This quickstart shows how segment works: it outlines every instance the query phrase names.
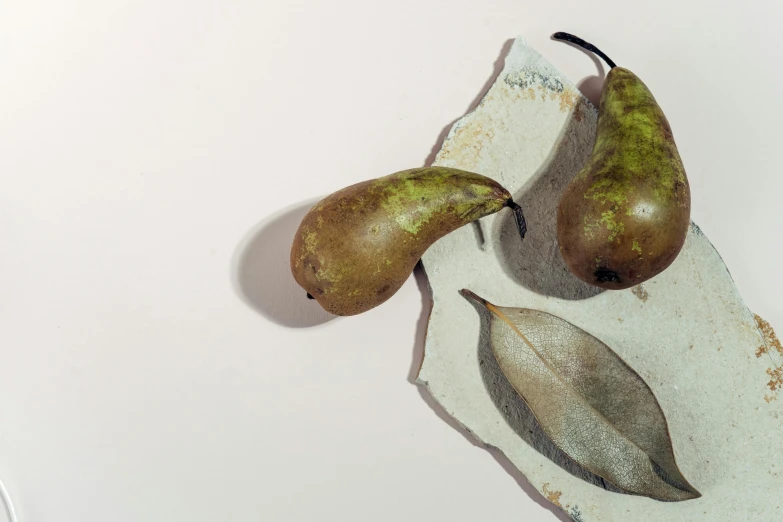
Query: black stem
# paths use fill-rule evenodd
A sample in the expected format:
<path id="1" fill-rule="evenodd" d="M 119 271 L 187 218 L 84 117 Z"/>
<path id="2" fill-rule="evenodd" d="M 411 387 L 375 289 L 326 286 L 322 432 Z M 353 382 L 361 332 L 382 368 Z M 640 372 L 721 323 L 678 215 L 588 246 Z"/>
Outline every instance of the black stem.
<path id="1" fill-rule="evenodd" d="M 592 52 L 599 56 L 612 68 L 616 67 L 616 64 L 605 54 L 599 49 L 592 44 L 589 43 L 580 38 L 565 32 L 557 32 L 552 36 L 557 40 L 567 41 L 576 45 L 584 49 Z"/>
<path id="2" fill-rule="evenodd" d="M 527 231 L 527 227 L 525 218 L 523 213 L 523 209 L 516 203 L 511 199 L 506 202 L 506 206 L 511 209 L 514 213 L 515 218 L 518 230 L 521 238 L 523 239 Z"/>
<path id="3" fill-rule="evenodd" d="M 307 293 L 307 298 L 312 300 L 315 299 L 310 293 Z"/>

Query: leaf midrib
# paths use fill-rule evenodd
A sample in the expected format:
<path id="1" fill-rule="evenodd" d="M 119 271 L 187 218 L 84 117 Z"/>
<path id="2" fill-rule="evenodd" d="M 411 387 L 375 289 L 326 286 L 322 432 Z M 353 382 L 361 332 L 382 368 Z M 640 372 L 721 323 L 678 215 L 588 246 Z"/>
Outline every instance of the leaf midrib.
<path id="1" fill-rule="evenodd" d="M 529 339 L 511 322 L 509 318 L 494 305 L 486 301 L 485 305 L 490 311 L 502 320 L 514 331 L 518 334 L 545 366 L 564 386 L 572 391 L 572 393 L 578 397 L 579 401 L 592 411 L 600 418 L 604 420 L 606 424 L 610 426 L 613 431 L 629 442 L 646 456 L 652 462 L 661 467 L 655 460 L 634 441 L 617 429 L 612 422 L 591 404 L 585 400 L 579 392 L 568 382 L 563 379 L 559 374 L 535 347 Z M 663 483 L 677 490 L 692 493 L 692 491 L 680 489 L 679 487 L 669 484 L 661 479 Z"/>

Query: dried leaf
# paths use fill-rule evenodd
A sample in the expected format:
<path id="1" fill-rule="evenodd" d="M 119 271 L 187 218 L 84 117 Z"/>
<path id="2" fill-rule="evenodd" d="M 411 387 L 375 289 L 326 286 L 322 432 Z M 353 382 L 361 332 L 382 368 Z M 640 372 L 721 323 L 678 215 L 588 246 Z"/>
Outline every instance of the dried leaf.
<path id="1" fill-rule="evenodd" d="M 528 405 L 549 438 L 576 463 L 626 492 L 661 500 L 680 501 L 701 497 L 700 493 L 689 484 L 676 464 L 667 423 L 662 410 L 651 390 L 639 375 L 605 344 L 581 329 L 558 317 L 536 310 L 495 306 L 468 290 L 463 290 L 462 294 L 475 300 L 491 312 L 490 338 L 493 352 L 505 376 Z"/>

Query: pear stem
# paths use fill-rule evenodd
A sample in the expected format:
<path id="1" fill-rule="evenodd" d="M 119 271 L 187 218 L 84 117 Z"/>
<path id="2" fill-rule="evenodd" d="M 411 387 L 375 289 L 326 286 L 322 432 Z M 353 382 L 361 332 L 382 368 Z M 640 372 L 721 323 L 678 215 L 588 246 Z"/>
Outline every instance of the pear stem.
<path id="1" fill-rule="evenodd" d="M 511 199 L 506 202 L 506 206 L 513 211 L 519 233 L 521 238 L 524 239 L 527 229 L 526 221 L 524 216 L 522 207 L 516 203 Z"/>
<path id="2" fill-rule="evenodd" d="M 553 35 L 553 39 L 570 42 L 601 57 L 611 69 L 617 66 L 605 53 L 603 53 L 600 49 L 580 38 L 565 32 L 558 32 Z"/>

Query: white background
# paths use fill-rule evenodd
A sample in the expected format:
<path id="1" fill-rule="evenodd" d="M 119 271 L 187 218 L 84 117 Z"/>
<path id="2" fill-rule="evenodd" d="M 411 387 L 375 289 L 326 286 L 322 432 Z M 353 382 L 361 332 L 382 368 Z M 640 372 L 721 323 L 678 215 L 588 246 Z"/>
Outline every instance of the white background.
<path id="1" fill-rule="evenodd" d="M 421 283 L 413 278 L 386 304 L 358 317 L 329 320 L 292 282 L 287 263 L 291 235 L 309 204 L 344 185 L 424 164 L 450 124 L 465 113 L 488 86 L 510 38 L 522 34 L 546 57 L 595 98 L 600 86 L 593 61 L 548 35 L 564 29 L 592 41 L 647 82 L 671 122 L 692 185 L 694 218 L 721 253 L 749 307 L 783 329 L 780 198 L 783 193 L 780 2 L 439 0 L 139 1 L 26 1 L 4 2 L 0 24 L 0 475 L 16 502 L 21 521 L 135 522 L 290 521 L 557 521 L 527 481 L 448 423 L 410 381 L 421 354 L 424 321 Z"/>

